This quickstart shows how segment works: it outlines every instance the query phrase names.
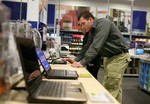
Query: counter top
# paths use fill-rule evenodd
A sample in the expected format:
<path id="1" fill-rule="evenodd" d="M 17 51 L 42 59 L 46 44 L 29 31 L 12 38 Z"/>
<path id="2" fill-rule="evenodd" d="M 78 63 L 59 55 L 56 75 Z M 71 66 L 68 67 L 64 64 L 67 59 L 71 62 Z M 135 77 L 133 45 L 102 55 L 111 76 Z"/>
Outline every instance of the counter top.
<path id="1" fill-rule="evenodd" d="M 100 82 L 99 82 L 84 68 L 73 68 L 70 64 L 62 65 L 56 64 L 58 65 L 51 65 L 52 69 L 61 69 L 72 70 L 76 70 L 79 75 L 78 80 L 60 80 L 63 81 L 75 81 L 80 82 L 82 83 L 85 90 L 87 94 L 88 100 L 86 104 L 105 104 L 107 103 L 101 102 L 96 103 L 91 101 L 89 97 L 90 95 L 95 94 L 95 95 L 98 94 L 106 94 L 111 100 L 112 98 L 112 102 L 108 103 L 107 104 L 119 104 L 117 100 L 114 99 L 114 97 L 112 97 L 110 93 L 102 86 Z M 26 100 L 27 95 L 28 95 L 26 91 L 22 90 L 12 90 L 10 94 L 10 100 L 9 100 L 4 104 L 28 104 L 27 99 Z M 18 86 L 20 87 L 21 86 L 25 86 L 25 84 L 23 80 Z M 86 77 L 79 76 L 81 75 L 83 74 L 87 74 L 90 75 Z M 52 79 L 50 80 L 61 81 L 57 79 L 56 79 Z M 47 80 L 49 80 L 48 78 Z"/>

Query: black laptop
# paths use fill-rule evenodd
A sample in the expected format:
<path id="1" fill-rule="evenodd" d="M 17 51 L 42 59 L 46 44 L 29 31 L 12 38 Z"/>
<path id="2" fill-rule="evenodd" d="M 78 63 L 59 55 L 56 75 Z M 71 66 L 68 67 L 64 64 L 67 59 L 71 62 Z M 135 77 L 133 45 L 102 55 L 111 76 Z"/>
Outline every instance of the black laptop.
<path id="1" fill-rule="evenodd" d="M 36 48 L 36 51 L 38 58 L 42 65 L 45 72 L 44 74 L 46 78 L 59 79 L 77 79 L 78 77 L 78 75 L 76 71 L 74 70 L 68 70 L 56 69 L 52 69 L 45 56 L 43 52 L 40 48 Z"/>
<path id="2" fill-rule="evenodd" d="M 25 81 L 27 90 L 29 94 L 28 97 L 28 101 L 31 102 L 35 103 L 37 102 L 41 104 L 45 103 L 54 104 L 81 104 L 86 102 L 87 101 L 87 97 L 84 89 L 82 85 L 82 83 L 75 81 L 68 81 L 70 82 L 64 81 L 52 81 L 47 79 L 43 80 L 42 79 L 40 68 L 37 57 L 34 44 L 32 40 L 30 39 L 20 38 L 16 38 L 17 45 L 20 58 L 24 76 Z"/>

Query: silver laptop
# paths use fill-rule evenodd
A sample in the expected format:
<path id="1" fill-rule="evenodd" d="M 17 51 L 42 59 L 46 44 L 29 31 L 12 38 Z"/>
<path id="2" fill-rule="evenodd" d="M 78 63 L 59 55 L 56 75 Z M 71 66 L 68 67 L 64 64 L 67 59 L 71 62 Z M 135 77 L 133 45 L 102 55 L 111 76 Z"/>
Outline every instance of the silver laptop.
<path id="1" fill-rule="evenodd" d="M 76 71 L 74 70 L 61 70 L 63 69 L 59 70 L 59 69 L 54 70 L 53 68 L 53 71 L 45 56 L 43 52 L 40 48 L 36 48 L 36 51 L 38 58 L 42 65 L 44 70 L 44 74 L 46 78 L 59 79 L 77 79 L 78 77 L 78 75 Z"/>
<path id="2" fill-rule="evenodd" d="M 65 82 L 58 81 L 42 80 L 41 71 L 40 73 L 40 68 L 37 57 L 34 44 L 32 40 L 31 39 L 17 38 L 16 37 L 17 45 L 18 49 L 22 67 L 27 90 L 29 94 L 28 99 L 29 102 L 34 102 L 42 103 L 63 104 L 81 104 L 86 102 L 87 101 L 87 97 L 84 89 L 82 83 L 78 82 L 69 82 L 65 81 Z"/>

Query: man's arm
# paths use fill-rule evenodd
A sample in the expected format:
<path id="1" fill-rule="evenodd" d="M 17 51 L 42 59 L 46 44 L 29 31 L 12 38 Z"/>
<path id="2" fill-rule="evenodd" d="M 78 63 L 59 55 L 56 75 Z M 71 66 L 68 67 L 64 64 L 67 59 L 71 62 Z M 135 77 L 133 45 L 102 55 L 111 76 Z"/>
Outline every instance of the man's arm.
<path id="1" fill-rule="evenodd" d="M 80 50 L 80 53 L 76 56 L 75 61 L 77 61 L 77 62 L 83 59 L 86 52 L 87 51 L 90 45 L 92 43 L 92 39 L 91 38 L 88 38 L 87 42 L 83 45 L 82 49 Z M 89 34 L 86 34 L 86 35 L 89 35 Z M 89 36 L 88 37 L 89 37 Z"/>

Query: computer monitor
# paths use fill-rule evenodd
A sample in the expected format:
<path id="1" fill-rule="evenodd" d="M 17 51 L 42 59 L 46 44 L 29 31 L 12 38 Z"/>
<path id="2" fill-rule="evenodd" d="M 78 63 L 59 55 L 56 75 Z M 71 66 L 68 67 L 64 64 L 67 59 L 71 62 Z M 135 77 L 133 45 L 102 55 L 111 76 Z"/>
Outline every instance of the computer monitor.
<path id="1" fill-rule="evenodd" d="M 136 48 L 136 55 L 144 55 L 144 49 L 142 48 Z"/>

